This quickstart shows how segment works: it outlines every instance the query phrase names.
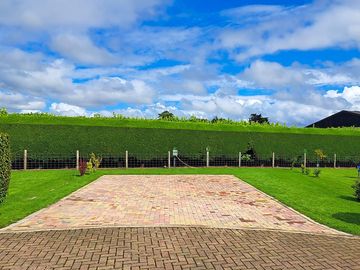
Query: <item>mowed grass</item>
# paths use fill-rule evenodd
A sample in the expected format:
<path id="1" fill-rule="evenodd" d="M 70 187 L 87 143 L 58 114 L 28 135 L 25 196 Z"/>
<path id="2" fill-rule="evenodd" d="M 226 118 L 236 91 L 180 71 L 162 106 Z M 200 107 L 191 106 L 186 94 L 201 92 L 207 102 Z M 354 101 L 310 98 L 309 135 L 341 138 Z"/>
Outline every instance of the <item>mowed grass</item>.
<path id="1" fill-rule="evenodd" d="M 139 169 L 117 170 L 99 170 L 93 174 L 79 177 L 77 172 L 73 170 L 13 171 L 8 197 L 0 207 L 0 227 L 4 227 L 36 211 L 49 205 L 103 175 L 114 174 L 229 174 L 234 175 L 300 212 L 321 223 L 345 232 L 360 235 L 360 203 L 354 199 L 352 186 L 357 176 L 356 169 L 323 169 L 319 178 L 304 175 L 297 169 L 245 168 L 181 168 L 177 169 Z"/>

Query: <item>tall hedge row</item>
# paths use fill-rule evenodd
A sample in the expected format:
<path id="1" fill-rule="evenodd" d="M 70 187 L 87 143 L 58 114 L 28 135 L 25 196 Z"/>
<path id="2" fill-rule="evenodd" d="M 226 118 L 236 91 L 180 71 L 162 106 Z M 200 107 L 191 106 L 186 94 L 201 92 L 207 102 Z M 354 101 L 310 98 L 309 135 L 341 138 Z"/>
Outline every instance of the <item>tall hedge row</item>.
<path id="1" fill-rule="evenodd" d="M 8 134 L 0 133 L 0 203 L 3 202 L 7 194 L 8 189 L 10 180 L 11 167 L 10 146 L 9 138 Z"/>
<path id="2" fill-rule="evenodd" d="M 211 155 L 232 155 L 237 156 L 238 152 L 244 152 L 249 141 L 253 141 L 256 150 L 259 155 L 270 157 L 273 151 L 278 155 L 285 156 L 291 158 L 302 154 L 306 148 L 309 158 L 316 148 L 322 148 L 330 158 L 335 153 L 340 157 L 355 155 L 360 156 L 360 136 L 323 135 L 309 134 L 249 132 L 193 130 L 183 130 L 152 128 L 97 127 L 91 126 L 12 124 L 0 124 L 0 130 L 10 134 L 12 151 L 22 153 L 25 148 L 30 154 L 57 155 L 74 155 L 76 150 L 80 150 L 84 154 L 93 152 L 101 154 L 123 154 L 127 149 L 130 154 L 164 155 L 175 146 L 181 154 L 191 154 L 204 153 L 206 147 L 210 147 Z"/>

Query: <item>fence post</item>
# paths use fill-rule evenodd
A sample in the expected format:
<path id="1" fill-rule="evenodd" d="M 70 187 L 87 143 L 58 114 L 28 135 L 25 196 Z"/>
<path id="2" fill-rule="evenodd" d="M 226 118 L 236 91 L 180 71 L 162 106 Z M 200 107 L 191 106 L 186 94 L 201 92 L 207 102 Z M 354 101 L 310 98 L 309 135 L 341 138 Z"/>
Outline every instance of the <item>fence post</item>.
<path id="1" fill-rule="evenodd" d="M 336 168 L 336 164 L 337 160 L 336 161 L 337 157 L 335 152 L 334 157 L 334 168 Z"/>
<path id="2" fill-rule="evenodd" d="M 241 167 L 241 164 L 242 154 L 243 153 L 239 152 L 239 167 Z"/>
<path id="3" fill-rule="evenodd" d="M 307 155 L 305 151 L 304 153 L 304 166 L 306 169 L 307 165 Z"/>
<path id="4" fill-rule="evenodd" d="M 275 154 L 273 151 L 272 156 L 272 168 L 276 167 L 275 166 Z"/>
<path id="5" fill-rule="evenodd" d="M 209 167 L 209 151 L 207 151 L 206 158 L 206 167 Z"/>
<path id="6" fill-rule="evenodd" d="M 168 168 L 172 167 L 171 166 L 171 154 L 169 150 L 168 152 Z"/>
<path id="7" fill-rule="evenodd" d="M 79 150 L 77 150 L 76 153 L 76 170 L 79 170 L 79 163 L 80 159 Z"/>
<path id="8" fill-rule="evenodd" d="M 126 150 L 125 155 L 125 168 L 128 169 L 128 150 Z"/>
<path id="9" fill-rule="evenodd" d="M 23 169 L 26 170 L 27 170 L 27 150 L 24 150 L 24 158 Z"/>

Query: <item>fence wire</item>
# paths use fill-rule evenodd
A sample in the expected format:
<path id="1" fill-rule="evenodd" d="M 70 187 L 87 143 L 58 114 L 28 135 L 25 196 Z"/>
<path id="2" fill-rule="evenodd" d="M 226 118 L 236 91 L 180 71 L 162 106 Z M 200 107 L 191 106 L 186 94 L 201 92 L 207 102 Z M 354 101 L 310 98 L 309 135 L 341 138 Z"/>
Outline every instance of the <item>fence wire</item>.
<path id="1" fill-rule="evenodd" d="M 168 153 L 160 154 L 131 153 L 126 154 L 106 154 L 108 153 L 97 154 L 101 159 L 100 168 L 146 168 L 191 167 L 287 167 L 301 167 L 305 160 L 303 155 L 299 155 L 295 157 L 291 157 L 283 155 L 274 155 L 271 153 L 268 155 L 258 155 L 251 157 L 247 155 L 239 155 L 239 153 L 221 154 L 194 153 L 186 154 L 182 153 L 177 156 L 173 156 Z M 16 170 L 29 169 L 75 169 L 80 161 L 89 161 L 89 155 L 81 154 L 77 155 L 75 151 L 73 155 L 47 154 L 37 154 L 29 152 L 25 153 L 12 153 L 12 169 Z M 318 167 L 327 168 L 356 167 L 360 161 L 360 155 L 358 156 L 340 156 L 328 157 L 320 161 L 314 157 L 306 157 L 306 167 Z"/>

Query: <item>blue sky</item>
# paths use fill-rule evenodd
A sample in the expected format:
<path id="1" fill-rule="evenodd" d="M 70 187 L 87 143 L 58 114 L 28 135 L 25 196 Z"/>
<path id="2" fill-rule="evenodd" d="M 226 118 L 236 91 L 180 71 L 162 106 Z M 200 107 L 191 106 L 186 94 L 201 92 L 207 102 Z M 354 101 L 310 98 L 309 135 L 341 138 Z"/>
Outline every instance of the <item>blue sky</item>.
<path id="1" fill-rule="evenodd" d="M 209 118 L 216 116 L 240 120 L 247 119 L 251 113 L 262 113 L 272 121 L 302 126 L 340 110 L 360 110 L 360 0 L 274 1 L 210 1 L 194 0 L 55 0 L 51 1 L 33 0 L 1 0 L 0 8 L 0 106 L 15 112 L 49 112 L 62 115 L 92 115 L 96 113 L 110 116 L 113 112 L 129 116 L 152 118 L 164 110 L 169 110 L 179 116 L 195 116 Z"/>

